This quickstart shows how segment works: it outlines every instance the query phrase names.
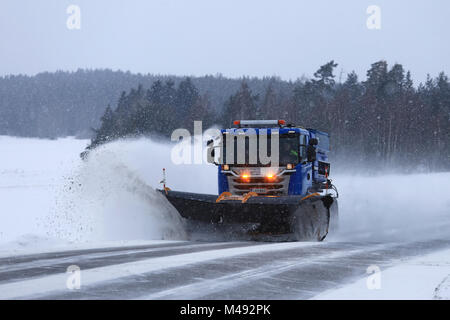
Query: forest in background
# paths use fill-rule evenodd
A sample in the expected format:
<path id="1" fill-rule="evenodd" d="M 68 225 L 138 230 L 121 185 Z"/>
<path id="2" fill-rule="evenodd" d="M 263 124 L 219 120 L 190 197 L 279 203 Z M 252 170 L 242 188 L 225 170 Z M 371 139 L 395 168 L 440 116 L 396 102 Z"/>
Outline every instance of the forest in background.
<path id="1" fill-rule="evenodd" d="M 338 63 L 331 61 L 318 68 L 312 79 L 301 79 L 294 82 L 281 80 L 277 77 L 229 79 L 222 76 L 183 77 L 134 74 L 108 70 L 80 70 L 76 72 L 43 73 L 33 77 L 23 76 L 11 76 L 0 78 L 0 134 L 5 135 L 48 137 L 75 135 L 82 137 L 92 136 L 91 149 L 103 143 L 123 137 L 150 135 L 168 139 L 175 128 L 186 128 L 192 131 L 193 120 L 203 120 L 205 128 L 214 125 L 229 127 L 233 119 L 284 119 L 288 122 L 329 132 L 332 137 L 332 158 L 343 166 L 368 168 L 373 171 L 391 167 L 404 171 L 419 168 L 424 171 L 450 170 L 450 85 L 448 77 L 443 73 L 415 86 L 409 72 L 400 64 L 389 66 L 386 61 L 377 61 L 370 66 L 365 80 L 360 80 L 354 72 L 349 73 L 343 81 L 336 81 L 335 72 Z"/>
<path id="2" fill-rule="evenodd" d="M 168 82 L 177 85 L 185 79 L 185 77 L 165 75 L 135 74 L 128 72 L 107 70 L 90 70 L 80 69 L 74 72 L 61 71 L 40 73 L 34 76 L 20 75 L 12 75 L 0 77 L 0 135 L 4 135 L 28 137 L 53 138 L 65 136 L 92 137 L 93 133 L 92 128 L 99 128 L 100 120 L 108 105 L 115 109 L 123 92 L 127 93 L 141 85 L 145 88 L 149 88 L 157 81 Z M 190 78 L 195 86 L 201 94 L 207 96 L 213 108 L 220 110 L 226 100 L 239 89 L 242 79 L 228 79 L 219 74 Z M 269 82 L 273 82 L 278 91 L 289 93 L 293 87 L 293 83 L 283 81 L 273 77 L 260 79 L 256 78 L 244 78 L 255 93 L 263 94 Z"/>

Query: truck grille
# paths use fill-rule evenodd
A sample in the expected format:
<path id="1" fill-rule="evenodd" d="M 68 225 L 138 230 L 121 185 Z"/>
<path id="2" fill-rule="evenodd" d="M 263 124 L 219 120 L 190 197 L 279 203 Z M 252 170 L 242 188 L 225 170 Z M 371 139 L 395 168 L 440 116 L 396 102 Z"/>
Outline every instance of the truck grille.
<path id="1" fill-rule="evenodd" d="M 268 182 L 265 177 L 251 177 L 245 181 L 237 177 L 233 176 L 228 176 L 228 181 L 230 192 L 237 195 L 242 195 L 249 192 L 255 192 L 259 194 L 272 195 L 279 195 L 288 194 L 289 179 L 289 175 L 283 175 L 277 177 L 272 181 Z"/>

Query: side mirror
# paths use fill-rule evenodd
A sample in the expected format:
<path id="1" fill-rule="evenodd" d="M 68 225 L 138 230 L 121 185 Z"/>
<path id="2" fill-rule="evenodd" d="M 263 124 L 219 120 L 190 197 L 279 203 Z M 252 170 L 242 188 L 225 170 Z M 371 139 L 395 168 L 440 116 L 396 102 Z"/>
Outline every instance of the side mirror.
<path id="1" fill-rule="evenodd" d="M 212 139 L 210 140 L 208 140 L 206 144 L 207 146 L 207 162 L 212 164 L 219 165 L 220 165 L 219 163 L 215 161 L 215 156 L 216 158 L 215 152 L 215 148 L 217 148 L 220 146 L 214 146 L 214 140 Z"/>
<path id="2" fill-rule="evenodd" d="M 312 138 L 309 140 L 309 144 L 313 146 L 318 145 L 318 139 L 316 138 Z"/>
<path id="3" fill-rule="evenodd" d="M 310 162 L 315 162 L 316 160 L 316 150 L 313 144 L 312 143 L 311 139 L 306 151 L 307 153 L 307 161 Z"/>

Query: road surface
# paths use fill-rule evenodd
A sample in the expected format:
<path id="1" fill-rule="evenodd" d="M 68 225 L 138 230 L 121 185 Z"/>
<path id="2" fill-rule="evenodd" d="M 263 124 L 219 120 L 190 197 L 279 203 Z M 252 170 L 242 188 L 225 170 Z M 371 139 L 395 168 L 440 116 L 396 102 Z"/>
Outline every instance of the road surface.
<path id="1" fill-rule="evenodd" d="M 321 293 L 367 276 L 367 266 L 375 265 L 383 269 L 410 258 L 445 249 L 450 248 L 450 240 L 429 240 L 416 242 L 382 243 L 325 242 L 321 243 L 301 242 L 279 243 L 244 242 L 170 242 L 145 245 L 87 249 L 0 257 L 0 299 L 309 299 Z M 80 268 L 80 289 L 75 289 L 67 284 L 76 274 L 67 273 L 67 268 L 73 264 Z"/>

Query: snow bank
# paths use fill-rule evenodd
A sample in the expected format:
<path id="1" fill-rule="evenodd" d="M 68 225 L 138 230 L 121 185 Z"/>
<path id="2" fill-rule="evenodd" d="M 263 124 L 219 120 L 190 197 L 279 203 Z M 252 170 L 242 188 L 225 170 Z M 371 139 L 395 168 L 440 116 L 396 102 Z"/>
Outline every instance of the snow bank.
<path id="1" fill-rule="evenodd" d="M 435 299 L 450 299 L 450 250 L 446 249 L 441 251 L 406 261 L 394 267 L 382 270 L 378 273 L 377 286 L 371 285 L 369 290 L 367 284 L 368 278 L 366 277 L 356 282 L 337 289 L 330 290 L 318 295 L 313 299 L 336 300 L 351 300 L 356 299 L 360 300 L 399 299 L 405 299 L 409 300 L 416 299 L 424 300 Z"/>
<path id="2" fill-rule="evenodd" d="M 362 240 L 375 241 L 390 241 L 407 240 L 411 241 L 423 239 L 450 237 L 450 193 L 445 185 L 450 179 L 450 173 L 433 173 L 431 174 L 398 175 L 363 176 L 359 175 L 334 176 L 334 181 L 340 192 L 339 205 L 340 219 L 339 223 L 340 229 L 338 234 L 330 239 L 344 241 L 358 241 Z"/>
<path id="3" fill-rule="evenodd" d="M 88 141 L 69 138 L 54 140 L 31 139 L 0 136 L 0 148 L 1 152 L 0 163 L 0 247 L 5 248 L 20 247 L 18 248 L 33 247 L 41 245 L 46 246 L 54 241 L 47 236 L 48 230 L 45 225 L 45 216 L 49 213 L 49 209 L 55 204 L 55 193 L 60 187 L 61 178 L 80 162 L 76 151 L 84 149 Z"/>

